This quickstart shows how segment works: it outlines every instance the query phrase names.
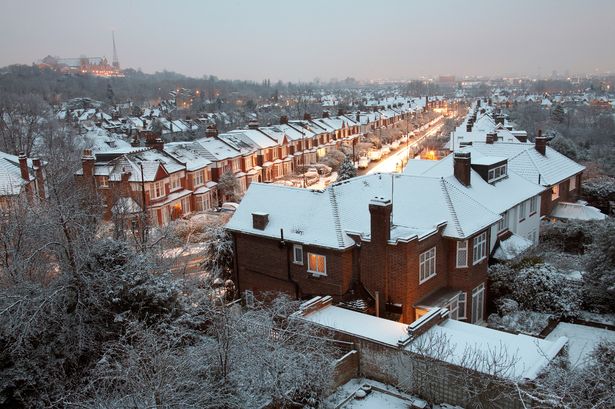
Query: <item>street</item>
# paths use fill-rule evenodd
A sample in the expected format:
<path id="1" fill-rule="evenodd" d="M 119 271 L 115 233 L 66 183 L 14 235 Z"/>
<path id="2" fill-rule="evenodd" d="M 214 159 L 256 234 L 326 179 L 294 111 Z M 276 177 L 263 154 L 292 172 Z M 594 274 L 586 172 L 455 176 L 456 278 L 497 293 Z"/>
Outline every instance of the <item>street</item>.
<path id="1" fill-rule="evenodd" d="M 392 172 L 396 171 L 400 163 L 404 163 L 408 155 L 408 150 L 415 147 L 424 140 L 436 134 L 443 127 L 443 122 L 441 121 L 432 127 L 420 137 L 409 141 L 408 145 L 401 148 L 387 157 L 378 162 L 372 167 L 365 172 L 359 174 L 367 174 L 388 172 Z"/>

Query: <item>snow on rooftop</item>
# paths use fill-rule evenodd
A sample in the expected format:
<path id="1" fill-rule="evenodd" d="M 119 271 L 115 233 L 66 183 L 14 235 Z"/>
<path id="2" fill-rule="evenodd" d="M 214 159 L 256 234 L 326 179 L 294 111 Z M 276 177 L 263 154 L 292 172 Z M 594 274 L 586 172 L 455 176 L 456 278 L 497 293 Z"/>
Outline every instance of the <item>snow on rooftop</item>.
<path id="1" fill-rule="evenodd" d="M 561 350 L 567 342 L 566 337 L 554 337 L 550 341 L 521 334 L 516 335 L 456 320 L 446 319 L 409 342 L 408 325 L 401 323 L 345 309 L 331 305 L 326 305 L 312 312 L 307 311 L 300 318 L 327 328 L 397 348 L 402 342 L 406 345 L 405 350 L 409 352 L 420 351 L 437 359 L 456 365 L 465 366 L 469 363 L 464 359 L 474 352 L 486 357 L 490 354 L 502 352 L 508 358 L 511 365 L 505 373 L 498 374 L 512 379 L 517 378 L 534 379 Z M 447 348 L 425 349 L 425 345 L 429 345 L 432 340 L 449 343 Z M 485 373 L 491 373 L 487 358 L 482 364 L 472 368 Z M 443 350 L 448 352 L 442 354 Z"/>
<path id="2" fill-rule="evenodd" d="M 561 337 L 566 337 L 568 340 L 568 354 L 571 365 L 583 366 L 587 364 L 586 358 L 601 340 L 609 340 L 615 342 L 615 331 L 575 324 L 565 323 L 561 322 L 555 328 L 545 339 L 549 341 L 553 341 Z"/>
<path id="3" fill-rule="evenodd" d="M 526 250 L 533 246 L 533 242 L 532 241 L 515 234 L 512 234 L 509 238 L 500 241 L 499 246 L 496 250 L 494 254 L 494 258 L 501 260 L 510 260 L 518 256 Z"/>
<path id="4" fill-rule="evenodd" d="M 550 215 L 553 217 L 561 219 L 587 220 L 602 220 L 606 219 L 606 215 L 600 212 L 600 210 L 594 207 L 579 203 L 560 202 L 555 206 Z"/>

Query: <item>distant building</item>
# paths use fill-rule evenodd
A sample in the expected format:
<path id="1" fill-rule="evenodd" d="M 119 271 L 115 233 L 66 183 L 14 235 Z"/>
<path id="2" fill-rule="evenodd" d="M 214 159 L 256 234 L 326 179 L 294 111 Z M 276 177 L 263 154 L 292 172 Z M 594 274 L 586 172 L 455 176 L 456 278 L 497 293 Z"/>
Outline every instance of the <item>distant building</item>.
<path id="1" fill-rule="evenodd" d="M 0 214 L 6 212 L 14 202 L 23 198 L 29 200 L 46 198 L 45 179 L 45 174 L 42 160 L 35 158 L 29 159 L 24 155 L 17 156 L 0 152 Z"/>
<path id="2" fill-rule="evenodd" d="M 88 74 L 103 77 L 122 77 L 123 75 L 121 68 L 110 65 L 105 57 L 91 57 L 65 58 L 55 57 L 48 55 L 37 65 L 42 68 L 48 68 L 65 73 L 73 73 Z"/>

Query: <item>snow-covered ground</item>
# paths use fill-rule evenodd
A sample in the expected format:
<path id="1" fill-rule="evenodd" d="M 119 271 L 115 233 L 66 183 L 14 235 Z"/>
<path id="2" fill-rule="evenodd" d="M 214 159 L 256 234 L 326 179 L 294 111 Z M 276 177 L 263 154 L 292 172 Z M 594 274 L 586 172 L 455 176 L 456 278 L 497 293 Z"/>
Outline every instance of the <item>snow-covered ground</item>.
<path id="1" fill-rule="evenodd" d="M 328 397 L 325 403 L 325 408 L 364 409 L 409 409 L 414 401 L 418 404 L 427 402 L 400 391 L 395 387 L 372 380 L 363 378 L 355 378 L 338 388 L 335 393 Z M 365 384 L 372 386 L 372 392 L 361 399 L 355 399 L 354 394 Z M 455 407 L 446 405 L 449 409 Z"/>
<path id="2" fill-rule="evenodd" d="M 545 338 L 548 340 L 555 340 L 562 336 L 568 337 L 568 348 L 569 358 L 572 365 L 584 366 L 588 355 L 601 340 L 605 339 L 615 342 L 615 331 L 568 323 L 559 323 L 551 333 Z"/>

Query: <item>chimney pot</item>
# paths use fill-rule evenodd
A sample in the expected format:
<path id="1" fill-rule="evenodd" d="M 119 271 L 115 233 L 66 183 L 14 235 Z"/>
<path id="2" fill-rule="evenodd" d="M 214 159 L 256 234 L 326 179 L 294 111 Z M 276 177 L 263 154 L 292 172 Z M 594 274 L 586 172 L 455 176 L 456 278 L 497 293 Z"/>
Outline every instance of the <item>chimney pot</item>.
<path id="1" fill-rule="evenodd" d="M 280 117 L 280 124 L 288 124 L 288 116 L 284 115 Z"/>

